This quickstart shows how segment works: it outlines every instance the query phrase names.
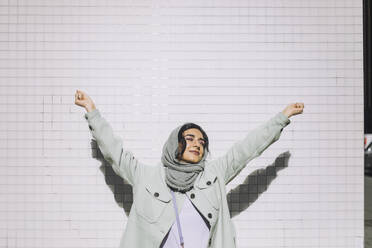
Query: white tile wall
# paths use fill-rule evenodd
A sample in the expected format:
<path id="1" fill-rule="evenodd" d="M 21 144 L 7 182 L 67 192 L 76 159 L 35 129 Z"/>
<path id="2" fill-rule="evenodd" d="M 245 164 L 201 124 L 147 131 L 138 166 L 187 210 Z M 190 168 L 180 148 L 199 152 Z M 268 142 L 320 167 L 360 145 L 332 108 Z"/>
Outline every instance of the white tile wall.
<path id="1" fill-rule="evenodd" d="M 247 132 L 283 109 L 287 104 L 298 101 L 306 103 L 304 113 L 291 118 L 291 124 L 285 128 L 280 139 L 249 164 L 227 188 L 232 189 L 253 171 L 271 164 L 279 154 L 288 150 L 291 154 L 288 167 L 282 170 L 264 193 L 246 210 L 233 218 L 237 228 L 239 248 L 257 247 L 363 248 L 363 154 L 362 1 L 334 0 L 293 1 L 287 0 L 144 1 L 84 0 L 5 0 L 0 3 L 0 192 L 0 247 L 23 248 L 117 247 L 127 219 L 123 210 L 116 202 L 100 168 L 101 163 L 92 157 L 91 138 L 83 110 L 73 103 L 76 88 L 87 92 L 118 135 L 125 139 L 125 143 L 143 162 L 155 163 L 159 160 L 163 143 L 173 128 L 186 121 L 196 122 L 206 130 L 211 140 L 212 158 L 220 155 Z"/>

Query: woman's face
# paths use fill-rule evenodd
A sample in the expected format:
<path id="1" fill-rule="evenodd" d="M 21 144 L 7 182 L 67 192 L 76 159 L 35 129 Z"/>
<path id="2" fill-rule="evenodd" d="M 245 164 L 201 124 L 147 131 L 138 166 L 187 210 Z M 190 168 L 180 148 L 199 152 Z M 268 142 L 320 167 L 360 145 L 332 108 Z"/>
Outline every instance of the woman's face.
<path id="1" fill-rule="evenodd" d="M 204 147 L 205 141 L 202 134 L 199 129 L 194 128 L 184 130 L 183 135 L 186 141 L 186 147 L 184 152 L 180 160 L 190 163 L 197 163 L 202 159 L 204 152 Z"/>

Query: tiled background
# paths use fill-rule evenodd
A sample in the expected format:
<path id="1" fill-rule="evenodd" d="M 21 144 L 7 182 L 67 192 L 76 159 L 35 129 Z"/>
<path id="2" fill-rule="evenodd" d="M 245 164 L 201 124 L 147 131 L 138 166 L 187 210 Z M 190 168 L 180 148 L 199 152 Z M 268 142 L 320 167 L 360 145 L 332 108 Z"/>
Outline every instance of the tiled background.
<path id="1" fill-rule="evenodd" d="M 23 248 L 117 247 L 127 218 L 117 196 L 130 190 L 108 174 L 104 164 L 97 159 L 97 150 L 91 138 L 83 110 L 73 103 L 76 88 L 87 92 L 127 146 L 144 162 L 155 164 L 159 160 L 163 143 L 171 130 L 179 124 L 190 120 L 199 124 L 207 131 L 211 141 L 212 158 L 219 156 L 250 130 L 283 109 L 289 102 L 305 102 L 304 114 L 291 118 L 291 124 L 284 129 L 281 138 L 247 166 L 227 188 L 235 191 L 248 175 L 260 175 L 259 180 L 250 180 L 250 205 L 242 208 L 245 190 L 241 190 L 230 199 L 240 248 L 256 247 L 363 248 L 364 229 L 363 154 L 362 1 L 330 0 L 299 1 L 289 0 L 142 1 L 86 0 L 7 0 L 0 3 L 0 195 L 0 247 Z M 281 159 L 283 153 L 288 155 L 281 162 L 280 171 L 262 170 Z"/>

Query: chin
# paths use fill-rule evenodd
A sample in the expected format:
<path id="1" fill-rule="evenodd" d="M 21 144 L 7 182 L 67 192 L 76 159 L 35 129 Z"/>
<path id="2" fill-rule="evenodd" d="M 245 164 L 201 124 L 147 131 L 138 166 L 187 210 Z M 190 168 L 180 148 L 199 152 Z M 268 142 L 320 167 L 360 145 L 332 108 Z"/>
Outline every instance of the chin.
<path id="1" fill-rule="evenodd" d="M 183 160 L 189 163 L 197 163 L 202 159 L 198 160 L 200 159 L 190 159 L 187 158 L 183 159 Z"/>
<path id="2" fill-rule="evenodd" d="M 188 161 L 192 162 L 190 163 L 196 163 L 200 162 L 201 159 L 193 159 Z"/>
<path id="3" fill-rule="evenodd" d="M 199 163 L 201 161 L 202 157 L 196 156 L 194 154 L 190 153 L 187 153 L 187 152 L 183 155 L 185 156 L 182 156 L 181 160 L 182 160 L 188 163 Z"/>

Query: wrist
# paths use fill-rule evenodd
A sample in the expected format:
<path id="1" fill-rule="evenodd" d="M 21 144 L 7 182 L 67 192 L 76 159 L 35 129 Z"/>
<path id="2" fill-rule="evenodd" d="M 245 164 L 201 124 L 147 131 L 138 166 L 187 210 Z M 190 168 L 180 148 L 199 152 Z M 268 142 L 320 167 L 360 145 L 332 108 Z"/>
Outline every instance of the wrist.
<path id="1" fill-rule="evenodd" d="M 90 112 L 96 109 L 97 108 L 93 105 L 91 106 L 89 106 L 85 108 L 87 112 Z"/>
<path id="2" fill-rule="evenodd" d="M 291 114 L 286 111 L 282 111 L 282 113 L 286 116 L 288 117 L 286 118 L 290 118 Z"/>

